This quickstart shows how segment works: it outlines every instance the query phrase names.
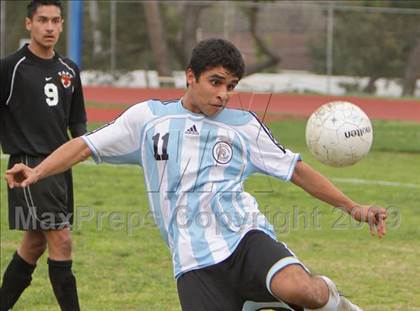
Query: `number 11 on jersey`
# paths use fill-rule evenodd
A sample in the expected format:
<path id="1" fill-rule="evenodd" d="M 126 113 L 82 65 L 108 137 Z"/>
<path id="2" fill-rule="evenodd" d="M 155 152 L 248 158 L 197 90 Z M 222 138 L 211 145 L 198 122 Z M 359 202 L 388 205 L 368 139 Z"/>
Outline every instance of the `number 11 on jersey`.
<path id="1" fill-rule="evenodd" d="M 169 138 L 169 133 L 167 133 L 160 138 L 160 133 L 156 133 L 152 138 L 153 138 L 153 144 L 154 156 L 156 160 L 168 160 L 169 156 L 168 157 L 167 149 Z"/>

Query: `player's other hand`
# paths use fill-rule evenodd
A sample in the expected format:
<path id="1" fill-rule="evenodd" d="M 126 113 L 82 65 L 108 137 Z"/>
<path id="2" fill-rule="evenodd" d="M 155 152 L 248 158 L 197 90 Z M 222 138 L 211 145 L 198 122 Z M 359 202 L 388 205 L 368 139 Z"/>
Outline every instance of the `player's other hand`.
<path id="1" fill-rule="evenodd" d="M 8 184 L 10 188 L 19 187 L 25 187 L 38 181 L 38 176 L 36 170 L 25 165 L 21 163 L 18 164 L 16 164 L 10 169 L 5 172 L 5 177 Z"/>
<path id="2" fill-rule="evenodd" d="M 386 218 L 388 217 L 388 213 L 386 209 L 381 207 L 373 206 L 357 206 L 352 209 L 351 214 L 353 218 L 361 222 L 366 222 L 369 224 L 371 235 L 378 235 L 379 238 L 383 237 L 386 233 Z"/>

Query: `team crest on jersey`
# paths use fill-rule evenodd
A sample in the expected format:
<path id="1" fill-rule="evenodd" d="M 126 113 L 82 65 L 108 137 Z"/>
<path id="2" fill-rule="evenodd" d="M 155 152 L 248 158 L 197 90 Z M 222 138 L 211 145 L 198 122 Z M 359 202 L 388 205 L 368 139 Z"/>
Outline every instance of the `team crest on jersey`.
<path id="1" fill-rule="evenodd" d="M 60 77 L 60 79 L 64 87 L 67 88 L 71 86 L 72 82 L 73 75 L 70 72 L 66 71 L 62 71 L 58 73 Z"/>
<path id="2" fill-rule="evenodd" d="M 226 164 L 230 162 L 232 158 L 233 153 L 231 145 L 227 142 L 223 141 L 219 141 L 214 145 L 213 150 L 213 157 L 216 161 L 217 163 L 222 164 Z"/>

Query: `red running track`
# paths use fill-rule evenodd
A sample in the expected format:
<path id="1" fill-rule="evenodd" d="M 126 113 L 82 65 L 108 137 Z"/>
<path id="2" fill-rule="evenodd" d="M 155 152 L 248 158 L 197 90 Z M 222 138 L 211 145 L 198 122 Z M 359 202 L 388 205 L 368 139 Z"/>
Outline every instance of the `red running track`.
<path id="1" fill-rule="evenodd" d="M 420 99 L 391 99 L 337 96 L 305 95 L 287 94 L 238 93 L 233 95 L 228 106 L 236 108 L 241 108 L 254 111 L 260 114 L 266 113 L 271 117 L 281 118 L 286 116 L 301 117 L 307 117 L 316 109 L 324 103 L 335 100 L 343 100 L 352 102 L 362 108 L 371 119 L 394 120 L 399 120 L 420 122 Z M 86 100 L 98 103 L 111 104 L 115 104 L 115 108 L 108 109 L 92 108 L 87 108 L 88 120 L 92 122 L 104 122 L 109 121 L 120 115 L 124 108 L 118 108 L 119 104 L 133 104 L 150 99 L 155 99 L 166 100 L 180 98 L 184 93 L 185 89 L 169 89 L 171 88 L 156 89 L 118 88 L 108 87 L 84 87 L 84 92 Z"/>

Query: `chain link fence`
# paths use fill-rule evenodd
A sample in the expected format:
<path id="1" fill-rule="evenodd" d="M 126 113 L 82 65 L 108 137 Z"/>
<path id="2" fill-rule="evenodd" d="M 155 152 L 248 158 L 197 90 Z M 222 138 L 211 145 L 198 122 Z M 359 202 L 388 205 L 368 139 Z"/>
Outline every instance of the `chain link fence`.
<path id="1" fill-rule="evenodd" d="M 167 76 L 183 79 L 179 72 L 184 69 L 192 46 L 199 40 L 211 37 L 223 37 L 232 41 L 239 47 L 245 58 L 249 74 L 258 74 L 262 81 L 272 81 L 271 91 L 287 91 L 336 93 L 338 89 L 348 93 L 377 93 L 388 88 L 389 95 L 420 95 L 419 85 L 415 83 L 420 76 L 420 3 L 415 1 L 376 1 L 374 6 L 362 6 L 363 1 L 162 1 L 92 1 L 84 1 L 82 69 L 86 71 L 94 70 L 109 73 L 105 83 L 111 83 L 127 72 L 142 71 L 145 78 L 162 77 L 162 82 L 171 81 Z M 1 1 L 1 20 L 2 24 L 1 51 L 3 57 L 18 48 L 22 38 L 28 38 L 24 25 L 26 1 Z M 66 31 L 58 44 L 57 49 L 64 54 L 66 50 Z M 67 23 L 67 3 L 64 2 L 65 29 L 72 26 Z M 275 87 L 277 81 L 273 75 L 285 83 L 281 88 Z M 174 85 L 183 85 L 182 80 Z M 149 71 L 156 72 L 150 76 Z M 254 79 L 250 85 L 257 83 Z"/>

